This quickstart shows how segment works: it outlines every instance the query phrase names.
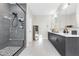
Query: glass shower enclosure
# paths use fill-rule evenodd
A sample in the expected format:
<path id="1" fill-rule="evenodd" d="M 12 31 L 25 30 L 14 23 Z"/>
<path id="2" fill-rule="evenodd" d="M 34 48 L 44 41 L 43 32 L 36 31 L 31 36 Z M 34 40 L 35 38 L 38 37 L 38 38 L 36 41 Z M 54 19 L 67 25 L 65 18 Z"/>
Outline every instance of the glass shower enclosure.
<path id="1" fill-rule="evenodd" d="M 25 47 L 26 43 L 26 4 L 24 3 L 0 3 L 0 56 L 15 56 L 16 54 L 16 56 L 20 54 Z"/>

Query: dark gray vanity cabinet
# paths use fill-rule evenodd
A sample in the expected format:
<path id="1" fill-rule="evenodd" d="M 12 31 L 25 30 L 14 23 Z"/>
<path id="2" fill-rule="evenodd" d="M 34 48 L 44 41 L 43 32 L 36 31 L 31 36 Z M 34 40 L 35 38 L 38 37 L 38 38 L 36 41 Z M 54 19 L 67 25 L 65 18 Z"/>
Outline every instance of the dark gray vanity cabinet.
<path id="1" fill-rule="evenodd" d="M 64 56 L 79 56 L 79 37 L 75 36 L 74 38 L 72 34 L 72 37 L 62 35 L 49 32 L 48 33 L 48 37 L 49 41 L 53 44 L 60 54 Z"/>
<path id="2" fill-rule="evenodd" d="M 57 41 L 57 37 L 54 37 L 56 36 L 51 33 L 48 33 L 48 37 L 51 43 L 56 47 L 57 46 L 56 39 Z"/>
<path id="3" fill-rule="evenodd" d="M 61 55 L 65 55 L 65 42 L 64 38 L 66 37 L 60 36 L 58 34 L 58 38 L 56 42 L 57 42 L 58 46 L 58 51 L 59 51 Z"/>
<path id="4" fill-rule="evenodd" d="M 48 32 L 48 38 L 49 40 L 55 47 L 60 53 L 61 55 L 65 55 L 65 42 L 64 37 L 58 35 Z"/>

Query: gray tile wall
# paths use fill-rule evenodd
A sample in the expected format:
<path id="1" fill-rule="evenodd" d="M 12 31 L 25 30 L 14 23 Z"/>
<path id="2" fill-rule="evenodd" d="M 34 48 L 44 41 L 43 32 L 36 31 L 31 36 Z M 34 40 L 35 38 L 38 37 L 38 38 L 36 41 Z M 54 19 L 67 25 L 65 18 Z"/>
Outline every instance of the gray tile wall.
<path id="1" fill-rule="evenodd" d="M 0 44 L 4 43 L 8 41 L 10 37 L 9 24 L 9 20 L 4 18 L 0 18 Z"/>
<path id="2" fill-rule="evenodd" d="M 4 18 L 4 16 L 9 16 L 9 12 L 8 14 L 9 10 L 8 12 L 9 7 L 8 9 L 8 4 L 4 3 L 0 3 L 0 44 L 3 44 L 8 41 L 10 37 L 10 32 L 9 34 L 10 30 L 9 32 L 9 24 L 10 26 L 9 22 L 10 24 L 9 19 Z"/>
<path id="3" fill-rule="evenodd" d="M 16 32 L 16 28 L 13 28 L 10 33 L 10 38 L 13 40 L 24 40 L 24 30 L 19 28 L 20 24 L 18 21 L 18 25 L 19 25 L 17 29 L 17 30 Z M 24 14 L 22 10 L 15 4 L 11 4 L 10 3 L 9 8 L 11 14 L 13 12 L 18 13 L 18 18 L 24 17 Z M 25 4 L 20 4 L 21 8 L 22 6 L 23 8 L 26 12 L 26 4 L 24 3 Z M 10 15 L 11 18 L 13 15 Z M 10 22 L 12 22 L 11 20 Z"/>

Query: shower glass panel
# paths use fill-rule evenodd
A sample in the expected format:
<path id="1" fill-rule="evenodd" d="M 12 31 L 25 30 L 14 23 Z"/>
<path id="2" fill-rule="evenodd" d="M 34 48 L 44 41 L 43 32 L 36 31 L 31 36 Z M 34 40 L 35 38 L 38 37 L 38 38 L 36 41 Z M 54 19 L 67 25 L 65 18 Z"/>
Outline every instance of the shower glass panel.
<path id="1" fill-rule="evenodd" d="M 0 55 L 3 56 L 10 56 L 19 55 L 19 54 L 25 47 L 25 43 L 26 39 L 25 34 L 26 29 L 25 28 L 26 12 L 26 4 L 24 3 L 13 3 L 15 4 L 7 3 L 0 3 Z"/>
<path id="2" fill-rule="evenodd" d="M 13 5 L 14 4 L 10 5 L 10 11 L 12 14 L 11 18 L 12 16 L 12 20 L 10 22 L 11 26 L 10 27 L 10 36 L 11 40 L 24 40 L 24 17 L 25 13 L 22 11 L 20 7 L 19 8 L 17 4 Z M 19 4 L 22 8 L 25 8 L 25 4 Z M 26 9 L 24 9 L 24 10 L 25 10 Z"/>

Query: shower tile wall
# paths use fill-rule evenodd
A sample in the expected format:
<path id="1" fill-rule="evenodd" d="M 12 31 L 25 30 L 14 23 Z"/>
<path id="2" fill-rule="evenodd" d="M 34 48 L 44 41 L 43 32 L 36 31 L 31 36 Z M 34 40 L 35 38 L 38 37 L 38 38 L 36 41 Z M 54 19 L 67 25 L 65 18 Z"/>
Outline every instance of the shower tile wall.
<path id="1" fill-rule="evenodd" d="M 9 12 L 8 8 L 9 10 L 8 5 L 9 4 L 0 3 L 0 47 L 2 45 L 9 40 L 10 34 L 9 26 L 10 24 L 9 19 L 4 18 L 4 16 L 9 16 L 9 15 L 8 11 Z"/>
<path id="2" fill-rule="evenodd" d="M 11 40 L 24 40 L 24 29 L 22 29 L 18 27 L 16 31 L 16 28 L 13 28 L 11 31 L 10 36 Z M 10 13 L 14 12 L 17 13 L 18 13 L 18 18 L 22 18 L 20 17 L 24 18 L 24 14 L 22 10 L 15 4 L 10 4 L 9 8 L 10 6 Z M 25 11 L 26 9 L 26 4 L 20 4 L 24 9 Z M 20 27 L 20 23 L 18 23 L 19 25 Z M 12 16 L 13 15 L 9 16 L 12 17 Z"/>

